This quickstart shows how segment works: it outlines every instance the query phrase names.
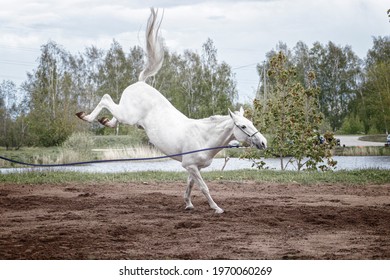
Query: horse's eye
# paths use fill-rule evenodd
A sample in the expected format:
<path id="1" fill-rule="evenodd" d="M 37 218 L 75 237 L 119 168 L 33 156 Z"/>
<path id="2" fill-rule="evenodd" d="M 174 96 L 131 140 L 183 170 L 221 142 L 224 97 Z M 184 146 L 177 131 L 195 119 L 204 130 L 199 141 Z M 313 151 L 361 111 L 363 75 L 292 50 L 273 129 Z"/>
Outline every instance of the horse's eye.
<path id="1" fill-rule="evenodd" d="M 244 125 L 241 126 L 242 129 L 246 129 L 246 126 Z"/>

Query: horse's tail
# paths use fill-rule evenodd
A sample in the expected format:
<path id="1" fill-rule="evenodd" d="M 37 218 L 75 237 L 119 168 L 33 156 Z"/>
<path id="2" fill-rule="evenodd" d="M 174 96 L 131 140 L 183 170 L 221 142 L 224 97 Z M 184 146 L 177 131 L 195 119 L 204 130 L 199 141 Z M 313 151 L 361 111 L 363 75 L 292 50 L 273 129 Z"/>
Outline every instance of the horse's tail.
<path id="1" fill-rule="evenodd" d="M 147 59 L 146 64 L 143 70 L 140 74 L 138 80 L 141 81 L 145 81 L 149 77 L 154 76 L 160 69 L 162 65 L 164 56 L 164 52 L 162 39 L 159 35 L 159 31 L 162 19 L 159 23 L 157 20 L 158 13 L 151 7 L 151 14 L 148 20 L 146 31 L 146 45 Z"/>

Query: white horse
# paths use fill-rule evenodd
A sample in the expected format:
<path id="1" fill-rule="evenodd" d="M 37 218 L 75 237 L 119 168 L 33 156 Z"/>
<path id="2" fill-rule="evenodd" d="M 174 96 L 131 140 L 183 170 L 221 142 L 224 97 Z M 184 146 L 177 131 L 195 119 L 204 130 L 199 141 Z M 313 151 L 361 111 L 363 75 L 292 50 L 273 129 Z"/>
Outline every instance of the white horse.
<path id="1" fill-rule="evenodd" d="M 146 79 L 156 74 L 161 67 L 163 60 L 163 49 L 161 39 L 158 34 L 159 26 L 157 19 L 157 13 L 151 8 L 151 14 L 148 21 L 146 33 L 147 47 L 147 64 L 139 76 L 139 81 L 126 88 L 122 94 L 119 104 L 115 104 L 109 95 L 105 94 L 95 109 L 89 114 L 82 112 L 76 114 L 80 119 L 91 122 L 96 119 L 103 108 L 107 109 L 114 116 L 111 120 L 104 118 L 99 120 L 104 126 L 115 127 L 118 122 L 130 125 L 139 125 L 145 130 L 150 142 L 167 155 L 172 155 L 195 150 L 226 145 L 234 139 L 245 142 L 258 148 L 266 148 L 267 142 L 265 138 L 254 126 L 251 121 L 244 117 L 244 112 L 242 108 L 237 112 L 229 112 L 229 116 L 213 116 L 203 119 L 190 119 L 175 108 L 159 91 L 145 83 Z M 186 205 L 185 209 L 193 209 L 194 207 L 191 201 L 191 191 L 195 182 L 207 199 L 210 206 L 217 213 L 223 213 L 222 209 L 214 202 L 210 195 L 209 190 L 200 173 L 201 169 L 210 165 L 212 160 L 219 150 L 217 149 L 179 156 L 174 156 L 173 159 L 179 161 L 189 174 L 186 190 L 184 196 Z"/>

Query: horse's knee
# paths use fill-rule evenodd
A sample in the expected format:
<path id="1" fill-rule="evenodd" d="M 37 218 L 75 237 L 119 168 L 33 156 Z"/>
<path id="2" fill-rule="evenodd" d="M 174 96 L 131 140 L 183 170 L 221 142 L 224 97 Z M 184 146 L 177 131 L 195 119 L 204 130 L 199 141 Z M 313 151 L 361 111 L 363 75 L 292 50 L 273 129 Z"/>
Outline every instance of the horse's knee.
<path id="1" fill-rule="evenodd" d="M 105 94 L 102 96 L 102 100 L 112 100 L 111 96 L 109 94 Z"/>
<path id="2" fill-rule="evenodd" d="M 108 108 L 106 109 L 111 110 L 111 106 L 112 108 L 113 104 L 115 104 L 110 95 L 106 94 L 104 94 L 99 104 L 101 106 L 104 108 Z"/>

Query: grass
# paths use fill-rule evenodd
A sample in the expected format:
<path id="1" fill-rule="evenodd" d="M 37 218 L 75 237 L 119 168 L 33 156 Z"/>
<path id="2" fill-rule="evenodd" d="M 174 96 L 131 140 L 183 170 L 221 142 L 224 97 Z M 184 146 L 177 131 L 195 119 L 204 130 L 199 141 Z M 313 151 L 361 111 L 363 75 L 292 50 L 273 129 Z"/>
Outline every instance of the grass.
<path id="1" fill-rule="evenodd" d="M 374 135 L 367 135 L 359 137 L 359 140 L 364 141 L 377 142 L 381 142 L 385 143 L 387 138 L 387 135 L 385 134 L 376 134 Z"/>
<path id="2" fill-rule="evenodd" d="M 126 146 L 138 146 L 143 144 L 143 142 L 138 138 L 140 137 L 134 137 L 126 135 L 103 135 L 101 136 L 93 136 L 94 146 L 96 148 L 105 148 L 114 147 L 114 148 Z"/>
<path id="3" fill-rule="evenodd" d="M 380 146 L 358 146 L 354 147 L 335 147 L 333 151 L 333 155 L 338 156 L 390 156 L 390 147 Z"/>
<path id="4" fill-rule="evenodd" d="M 16 151 L 12 150 L 8 150 L 0 147 L 0 155 L 9 158 L 19 161 L 37 164 L 50 163 L 55 163 L 60 155 L 61 151 L 59 147 L 52 147 L 48 148 L 40 147 L 24 147 Z M 0 160 L 0 167 L 21 167 L 18 165 Z"/>
<path id="5" fill-rule="evenodd" d="M 162 156 L 163 154 L 157 149 L 153 146 L 145 145 L 141 145 L 143 146 L 138 146 L 126 147 L 126 146 L 119 148 L 96 149 L 92 150 L 100 153 L 100 158 L 103 159 L 117 159 L 132 158 L 155 157 Z"/>
<path id="6" fill-rule="evenodd" d="M 380 146 L 362 146 L 340 147 L 340 146 L 334 148 L 332 152 L 333 156 L 390 156 L 390 147 Z M 245 149 L 241 148 L 237 148 L 239 149 L 234 149 L 224 150 L 224 155 L 231 157 L 239 157 L 245 153 Z M 264 156 L 264 151 L 251 148 L 253 153 L 254 153 L 260 158 Z"/>
<path id="7" fill-rule="evenodd" d="M 236 182 L 249 181 L 253 181 L 261 183 L 278 183 L 283 184 L 292 183 L 296 183 L 308 185 L 327 184 L 359 185 L 374 184 L 386 184 L 390 183 L 390 172 L 387 170 L 381 170 L 372 169 L 368 170 L 348 171 L 320 172 L 306 172 L 284 171 L 262 170 L 219 171 L 205 172 L 203 174 L 205 181 L 231 181 Z M 141 182 L 180 182 L 180 184 L 185 184 L 187 177 L 187 172 L 167 172 L 157 171 L 133 172 L 110 174 L 102 174 L 71 172 L 59 172 L 53 171 L 35 172 L 27 172 L 7 174 L 0 175 L 0 183 L 31 184 L 59 184 L 76 182 L 79 183 L 86 183 L 107 184 L 112 183 Z"/>
<path id="8" fill-rule="evenodd" d="M 150 145 L 140 143 L 129 136 L 93 136 L 87 133 L 75 133 L 59 147 L 24 147 L 16 151 L 12 150 L 8 150 L 0 147 L 0 155 L 12 159 L 23 162 L 35 164 L 56 164 L 96 160 L 127 158 L 136 158 L 160 156 L 162 154 Z M 5 167 L 21 167 L 12 163 L 0 160 L 0 168 Z"/>

